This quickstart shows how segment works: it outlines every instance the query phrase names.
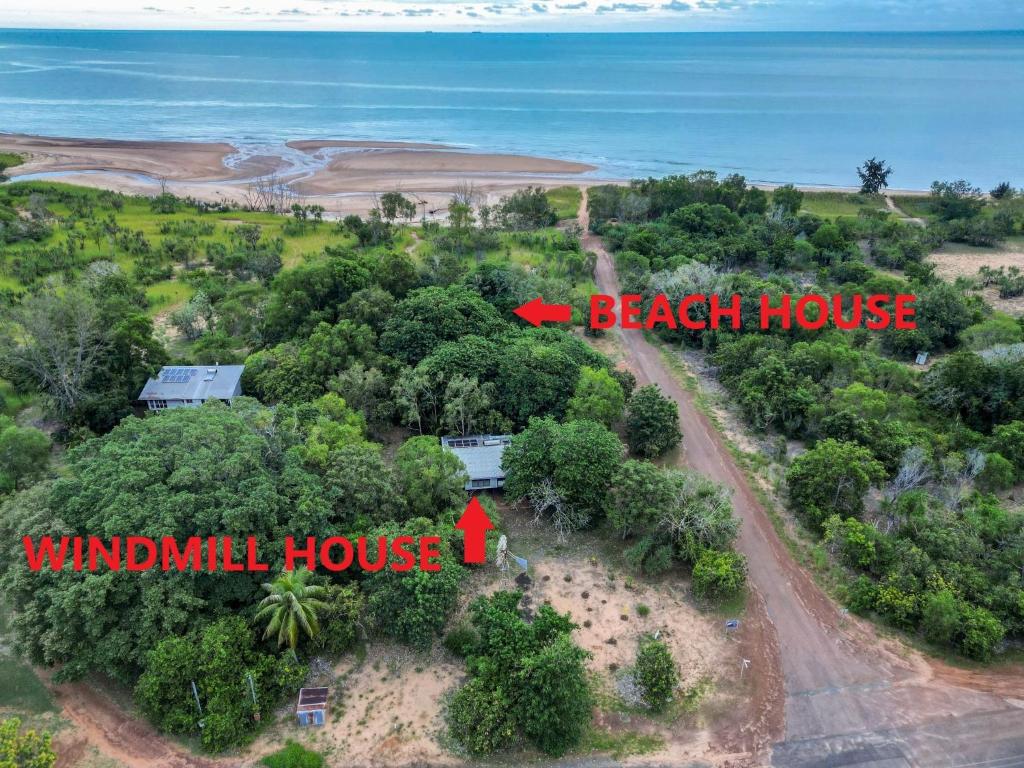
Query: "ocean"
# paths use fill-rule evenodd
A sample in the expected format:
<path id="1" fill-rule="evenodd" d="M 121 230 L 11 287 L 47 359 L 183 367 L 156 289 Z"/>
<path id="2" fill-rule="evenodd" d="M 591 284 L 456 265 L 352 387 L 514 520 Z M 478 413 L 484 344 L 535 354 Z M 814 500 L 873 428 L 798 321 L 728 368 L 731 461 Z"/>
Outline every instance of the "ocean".
<path id="1" fill-rule="evenodd" d="M 856 185 L 855 167 L 868 156 L 884 157 L 893 167 L 892 186 L 925 189 L 933 180 L 964 178 L 987 189 L 1003 179 L 1024 186 L 1024 33 L 705 33 L 645 34 L 431 34 L 279 32 L 153 32 L 0 30 L 0 131 L 62 136 L 144 139 L 229 140 L 250 151 L 295 138 L 336 138 L 442 142 L 473 150 L 534 154 L 587 162 L 599 166 L 595 176 L 621 178 L 691 172 L 703 168 L 744 175 L 753 182 Z"/>

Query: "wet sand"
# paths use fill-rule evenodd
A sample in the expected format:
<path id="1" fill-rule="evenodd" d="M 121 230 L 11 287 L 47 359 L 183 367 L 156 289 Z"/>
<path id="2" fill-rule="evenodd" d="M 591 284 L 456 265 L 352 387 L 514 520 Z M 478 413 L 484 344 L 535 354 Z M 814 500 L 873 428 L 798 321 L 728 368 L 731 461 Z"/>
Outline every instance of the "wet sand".
<path id="1" fill-rule="evenodd" d="M 54 180 L 134 194 L 152 195 L 164 188 L 175 194 L 209 200 L 229 200 L 244 203 L 247 191 L 257 178 L 271 176 L 307 202 L 317 202 L 333 213 L 364 212 L 374 205 L 374 196 L 394 189 L 414 194 L 430 207 L 444 207 L 452 190 L 469 181 L 485 200 L 531 184 L 548 187 L 580 182 L 580 175 L 596 170 L 593 166 L 549 158 L 471 152 L 438 144 L 336 140 L 302 140 L 274 146 L 238 147 L 225 143 L 142 141 L 41 137 L 0 133 L 0 152 L 17 152 L 28 157 L 23 165 L 7 170 L 12 179 L 22 177 Z"/>

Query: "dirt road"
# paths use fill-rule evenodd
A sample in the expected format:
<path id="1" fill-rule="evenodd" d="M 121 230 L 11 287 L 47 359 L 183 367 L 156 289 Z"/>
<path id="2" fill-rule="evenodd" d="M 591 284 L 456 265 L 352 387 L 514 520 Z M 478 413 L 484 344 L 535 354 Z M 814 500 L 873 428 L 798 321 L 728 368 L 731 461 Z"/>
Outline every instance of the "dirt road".
<path id="1" fill-rule="evenodd" d="M 209 758 L 196 755 L 155 731 L 149 724 L 125 711 L 103 691 L 88 682 L 77 682 L 55 686 L 46 674 L 43 679 L 54 695 L 63 716 L 76 726 L 69 734 L 60 734 L 54 743 L 58 757 L 56 768 L 68 768 L 77 764 L 94 747 L 101 756 L 127 768 L 240 768 L 242 761 L 230 758 Z"/>
<path id="2" fill-rule="evenodd" d="M 880 638 L 871 625 L 842 612 L 793 560 L 716 429 L 695 406 L 691 394 L 680 386 L 662 360 L 659 349 L 645 340 L 641 331 L 622 330 L 627 362 L 641 383 L 655 383 L 678 404 L 683 440 L 683 459 L 688 466 L 732 488 L 735 511 L 742 522 L 737 548 L 747 557 L 753 598 L 746 622 L 753 624 L 744 635 L 754 673 L 760 680 L 743 737 L 720 734 L 724 748 L 735 747 L 737 741 L 766 762 L 770 743 L 772 764 L 792 766 L 861 765 L 891 766 L 963 765 L 970 762 L 1010 759 L 1000 767 L 1024 763 L 1024 703 L 963 686 L 973 684 L 894 641 Z M 598 254 L 596 281 L 601 293 L 620 294 L 612 260 L 599 239 L 588 231 L 587 195 L 584 189 L 580 216 L 585 248 Z M 971 723 L 970 738 L 963 744 L 946 742 L 946 735 L 956 733 L 956 723 Z M 997 692 L 998 683 L 981 674 L 972 683 Z"/>

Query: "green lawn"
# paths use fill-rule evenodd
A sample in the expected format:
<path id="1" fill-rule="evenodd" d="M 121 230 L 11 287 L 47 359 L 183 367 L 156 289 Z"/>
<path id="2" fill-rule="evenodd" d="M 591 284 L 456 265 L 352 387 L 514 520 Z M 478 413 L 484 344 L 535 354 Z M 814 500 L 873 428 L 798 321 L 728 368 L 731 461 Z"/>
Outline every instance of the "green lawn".
<path id="1" fill-rule="evenodd" d="M 840 216 L 857 216 L 862 208 L 870 208 L 878 210 L 886 210 L 885 201 L 881 195 L 868 195 L 857 193 L 822 191 L 804 192 L 802 209 L 823 218 L 833 219 Z"/>
<path id="2" fill-rule="evenodd" d="M 190 285 L 179 280 L 164 280 L 145 287 L 145 293 L 149 306 L 147 312 L 151 317 L 169 308 L 175 308 L 185 303 L 194 294 L 194 288 Z"/>
<path id="3" fill-rule="evenodd" d="M 932 215 L 930 200 L 927 196 L 903 195 L 894 195 L 893 200 L 897 207 L 904 212 L 907 216 L 915 218 L 926 218 Z"/>
<path id="4" fill-rule="evenodd" d="M 33 714 L 56 710 L 50 694 L 28 665 L 13 656 L 7 648 L 8 638 L 8 610 L 6 605 L 0 603 L 0 709 L 11 709 L 18 713 Z"/>
<path id="5" fill-rule="evenodd" d="M 555 210 L 559 220 L 570 219 L 577 217 L 582 195 L 581 190 L 574 186 L 564 186 L 547 190 L 546 195 L 549 202 Z"/>

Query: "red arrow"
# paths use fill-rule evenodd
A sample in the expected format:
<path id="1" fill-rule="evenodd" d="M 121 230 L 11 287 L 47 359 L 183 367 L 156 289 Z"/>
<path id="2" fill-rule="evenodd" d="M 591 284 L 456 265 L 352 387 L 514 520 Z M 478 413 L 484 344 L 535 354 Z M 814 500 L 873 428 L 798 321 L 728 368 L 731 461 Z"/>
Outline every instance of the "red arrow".
<path id="1" fill-rule="evenodd" d="M 569 322 L 571 318 L 571 306 L 566 304 L 544 304 L 541 296 L 514 309 L 514 313 L 536 327 L 540 327 L 543 322 Z"/>
<path id="2" fill-rule="evenodd" d="M 464 563 L 483 563 L 486 558 L 485 548 L 487 531 L 496 528 L 477 499 L 473 497 L 469 502 L 461 517 L 455 525 L 456 529 L 464 531 Z"/>

